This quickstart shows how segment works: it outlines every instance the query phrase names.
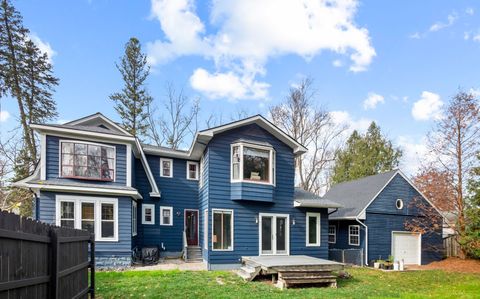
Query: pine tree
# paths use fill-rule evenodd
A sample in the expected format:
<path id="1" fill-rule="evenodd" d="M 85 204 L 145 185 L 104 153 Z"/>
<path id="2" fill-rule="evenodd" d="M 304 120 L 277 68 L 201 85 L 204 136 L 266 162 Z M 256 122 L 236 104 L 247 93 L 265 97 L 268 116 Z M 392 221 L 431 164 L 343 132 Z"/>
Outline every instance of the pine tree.
<path id="1" fill-rule="evenodd" d="M 145 86 L 150 69 L 147 63 L 146 55 L 142 51 L 138 38 L 132 37 L 126 45 L 124 56 L 121 58 L 120 65 L 116 64 L 117 68 L 121 74 L 124 82 L 124 86 L 120 92 L 113 93 L 110 97 L 116 104 L 115 108 L 117 112 L 122 119 L 122 124 L 125 129 L 133 135 L 138 137 L 145 136 L 149 126 L 147 108 L 152 100 Z"/>
<path id="2" fill-rule="evenodd" d="M 337 151 L 335 156 L 335 165 L 333 170 L 332 183 L 335 184 L 368 176 L 392 170 L 398 166 L 402 153 L 400 149 L 393 147 L 392 142 L 382 135 L 380 128 L 372 121 L 367 131 L 363 136 L 356 131 L 352 133 L 348 140 L 345 148 Z"/>

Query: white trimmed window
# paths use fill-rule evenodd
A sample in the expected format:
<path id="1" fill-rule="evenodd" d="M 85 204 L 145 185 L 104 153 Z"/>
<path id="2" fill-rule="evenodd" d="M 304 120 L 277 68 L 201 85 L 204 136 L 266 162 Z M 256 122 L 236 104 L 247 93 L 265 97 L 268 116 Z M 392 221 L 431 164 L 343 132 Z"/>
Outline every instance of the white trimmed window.
<path id="1" fill-rule="evenodd" d="M 160 176 L 163 177 L 173 177 L 173 161 L 172 159 L 160 158 Z"/>
<path id="2" fill-rule="evenodd" d="M 204 249 L 208 250 L 208 209 L 205 209 L 204 212 L 204 229 L 203 233 L 204 239 Z"/>
<path id="3" fill-rule="evenodd" d="M 107 181 L 114 181 L 115 177 L 115 163 L 116 151 L 114 146 L 85 142 L 60 140 L 60 177 L 67 178 L 73 178 L 94 180 Z"/>
<path id="4" fill-rule="evenodd" d="M 233 210 L 226 210 L 212 209 L 212 251 L 233 251 L 233 241 L 234 235 L 233 233 L 234 229 L 233 214 Z"/>
<path id="5" fill-rule="evenodd" d="M 160 225 L 172 226 L 173 224 L 173 207 L 169 207 L 161 206 L 160 209 L 160 214 L 161 216 L 160 221 Z"/>
<path id="6" fill-rule="evenodd" d="M 95 234 L 96 241 L 118 241 L 118 199 L 113 198 L 84 197 L 65 195 L 57 195 L 56 200 L 56 225 L 60 226 L 86 230 Z"/>
<path id="7" fill-rule="evenodd" d="M 187 171 L 186 176 L 188 180 L 198 180 L 199 178 L 199 163 L 197 162 L 187 161 Z"/>
<path id="8" fill-rule="evenodd" d="M 396 208 L 400 210 L 403 209 L 404 205 L 403 200 L 401 199 L 397 199 L 396 202 Z"/>
<path id="9" fill-rule="evenodd" d="M 155 205 L 153 204 L 142 204 L 142 224 L 155 224 Z"/>
<path id="10" fill-rule="evenodd" d="M 241 182 L 243 181 L 252 183 L 267 184 L 274 184 L 275 170 L 275 152 L 272 147 L 246 143 L 236 143 L 231 146 L 231 182 Z"/>
<path id="11" fill-rule="evenodd" d="M 328 236 L 328 242 L 333 244 L 336 243 L 336 226 L 334 225 L 329 225 Z"/>
<path id="12" fill-rule="evenodd" d="M 360 244 L 360 229 L 359 225 L 349 225 L 349 233 L 348 235 L 349 245 L 359 246 Z"/>
<path id="13" fill-rule="evenodd" d="M 320 213 L 315 213 L 307 212 L 306 215 L 306 246 L 320 246 L 320 236 L 321 238 L 320 229 L 321 229 L 320 222 Z"/>
<path id="14" fill-rule="evenodd" d="M 132 201 L 132 236 L 136 236 L 137 234 L 137 215 L 138 217 L 137 203 L 136 201 Z"/>

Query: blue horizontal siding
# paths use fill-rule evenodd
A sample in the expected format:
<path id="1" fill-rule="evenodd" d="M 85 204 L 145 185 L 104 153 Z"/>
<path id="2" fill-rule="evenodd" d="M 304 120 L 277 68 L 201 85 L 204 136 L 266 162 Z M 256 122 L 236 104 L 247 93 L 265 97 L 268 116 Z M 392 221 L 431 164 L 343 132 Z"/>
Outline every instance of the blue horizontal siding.
<path id="1" fill-rule="evenodd" d="M 231 183 L 231 199 L 234 200 L 260 201 L 265 202 L 273 202 L 273 194 L 274 186 L 270 185 L 256 184 L 254 183 L 243 182 L 239 183 Z"/>
<path id="2" fill-rule="evenodd" d="M 210 211 L 210 222 L 212 209 L 234 209 L 234 251 L 210 251 L 208 258 L 211 264 L 226 264 L 239 263 L 242 256 L 255 256 L 259 254 L 259 224 L 255 221 L 260 213 L 267 213 L 290 214 L 290 255 L 296 255 L 303 254 L 321 258 L 328 258 L 328 218 L 326 209 L 299 209 L 293 207 L 294 179 L 294 157 L 292 149 L 263 129 L 256 125 L 249 125 L 216 135 L 210 142 L 208 146 L 209 157 L 208 162 L 209 171 L 208 186 L 208 204 Z M 267 142 L 272 145 L 276 152 L 276 185 L 273 189 L 273 201 L 271 202 L 229 200 L 231 196 L 230 169 L 230 145 L 241 138 L 254 141 Z M 306 211 L 317 211 L 321 213 L 321 247 L 306 247 Z M 209 222 L 209 239 L 211 242 L 211 223 Z M 292 224 L 295 218 L 295 225 Z"/>
<path id="3" fill-rule="evenodd" d="M 365 249 L 365 228 L 356 221 L 352 220 L 331 220 L 328 225 L 334 225 L 336 228 L 336 243 L 330 243 L 328 248 L 337 249 Z M 360 229 L 360 246 L 353 245 L 349 245 L 348 235 L 349 231 L 349 225 L 358 225 Z"/>
<path id="4" fill-rule="evenodd" d="M 131 198 L 127 197 L 118 197 L 118 242 L 97 241 L 95 245 L 95 251 L 104 255 L 112 254 L 117 255 L 121 253 L 128 256 L 131 252 Z M 67 195 L 76 195 L 71 193 L 63 193 L 45 192 L 41 191 L 39 198 L 39 205 L 38 212 L 39 210 L 38 220 L 55 225 L 56 221 L 55 217 L 56 215 L 55 208 L 56 210 L 56 195 L 64 194 Z M 88 195 L 78 194 L 79 197 L 88 197 Z"/>
<path id="5" fill-rule="evenodd" d="M 56 136 L 46 135 L 46 145 L 47 149 L 46 154 L 46 180 L 56 179 L 60 179 L 77 183 L 83 183 L 103 185 L 126 185 L 126 169 L 127 165 L 126 156 L 126 145 L 121 144 L 99 143 L 116 147 L 116 157 L 115 182 L 106 182 L 93 180 L 60 178 L 60 169 L 59 165 L 60 161 L 60 140 L 70 140 L 83 141 L 79 139 L 67 138 L 61 138 Z"/>

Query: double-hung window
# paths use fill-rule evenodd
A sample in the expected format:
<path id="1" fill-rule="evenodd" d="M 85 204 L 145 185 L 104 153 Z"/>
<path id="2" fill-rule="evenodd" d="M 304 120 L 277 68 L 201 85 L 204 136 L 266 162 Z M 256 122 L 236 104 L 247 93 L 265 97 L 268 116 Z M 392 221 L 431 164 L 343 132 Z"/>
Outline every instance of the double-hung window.
<path id="1" fill-rule="evenodd" d="M 231 181 L 234 182 L 246 181 L 247 182 L 269 184 L 274 184 L 275 170 L 275 152 L 272 147 L 246 143 L 237 143 L 232 145 L 231 150 Z"/>
<path id="2" fill-rule="evenodd" d="M 118 241 L 118 200 L 114 198 L 83 197 L 66 195 L 57 195 L 56 200 L 56 224 L 59 226 L 86 230 L 94 234 L 97 241 Z"/>
<path id="3" fill-rule="evenodd" d="M 142 204 L 142 224 L 155 224 L 155 205 L 153 204 Z"/>
<path id="4" fill-rule="evenodd" d="M 358 246 L 360 245 L 360 229 L 359 225 L 349 225 L 349 233 L 348 235 L 349 245 L 353 245 Z"/>
<path id="5" fill-rule="evenodd" d="M 307 239 L 306 246 L 320 246 L 320 235 L 321 237 L 320 230 L 320 213 L 313 213 L 307 212 L 306 217 L 306 232 L 307 230 L 306 239 Z"/>
<path id="6" fill-rule="evenodd" d="M 173 225 L 173 207 L 169 207 L 161 206 L 160 209 L 160 214 L 161 216 L 160 221 L 160 225 L 164 225 L 169 226 Z"/>
<path id="7" fill-rule="evenodd" d="M 106 145 L 75 141 L 66 141 L 62 140 L 60 143 L 60 176 L 66 178 L 74 178 L 107 181 L 114 181 L 115 177 L 115 147 Z"/>
<path id="8" fill-rule="evenodd" d="M 189 180 L 198 180 L 199 178 L 199 163 L 197 162 L 187 161 L 187 173 L 186 173 L 188 181 Z"/>
<path id="9" fill-rule="evenodd" d="M 160 158 L 160 176 L 163 177 L 169 177 L 169 178 L 173 177 L 173 160 L 171 159 Z"/>
<path id="10" fill-rule="evenodd" d="M 233 210 L 222 210 L 212 209 L 212 250 L 217 251 L 233 251 L 233 230 L 234 232 L 233 224 L 234 226 L 233 217 Z"/>
<path id="11" fill-rule="evenodd" d="M 333 244 L 336 243 L 336 226 L 334 225 L 329 225 L 328 236 L 328 242 Z"/>

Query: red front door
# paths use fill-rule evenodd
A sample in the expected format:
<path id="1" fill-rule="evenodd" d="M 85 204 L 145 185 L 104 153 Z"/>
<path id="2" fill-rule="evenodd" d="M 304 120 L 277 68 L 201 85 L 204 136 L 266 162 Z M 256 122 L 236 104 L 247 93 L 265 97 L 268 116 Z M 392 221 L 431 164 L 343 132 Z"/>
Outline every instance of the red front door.
<path id="1" fill-rule="evenodd" d="M 187 245 L 198 246 L 198 211 L 194 210 L 185 210 L 185 229 L 187 241 Z"/>

